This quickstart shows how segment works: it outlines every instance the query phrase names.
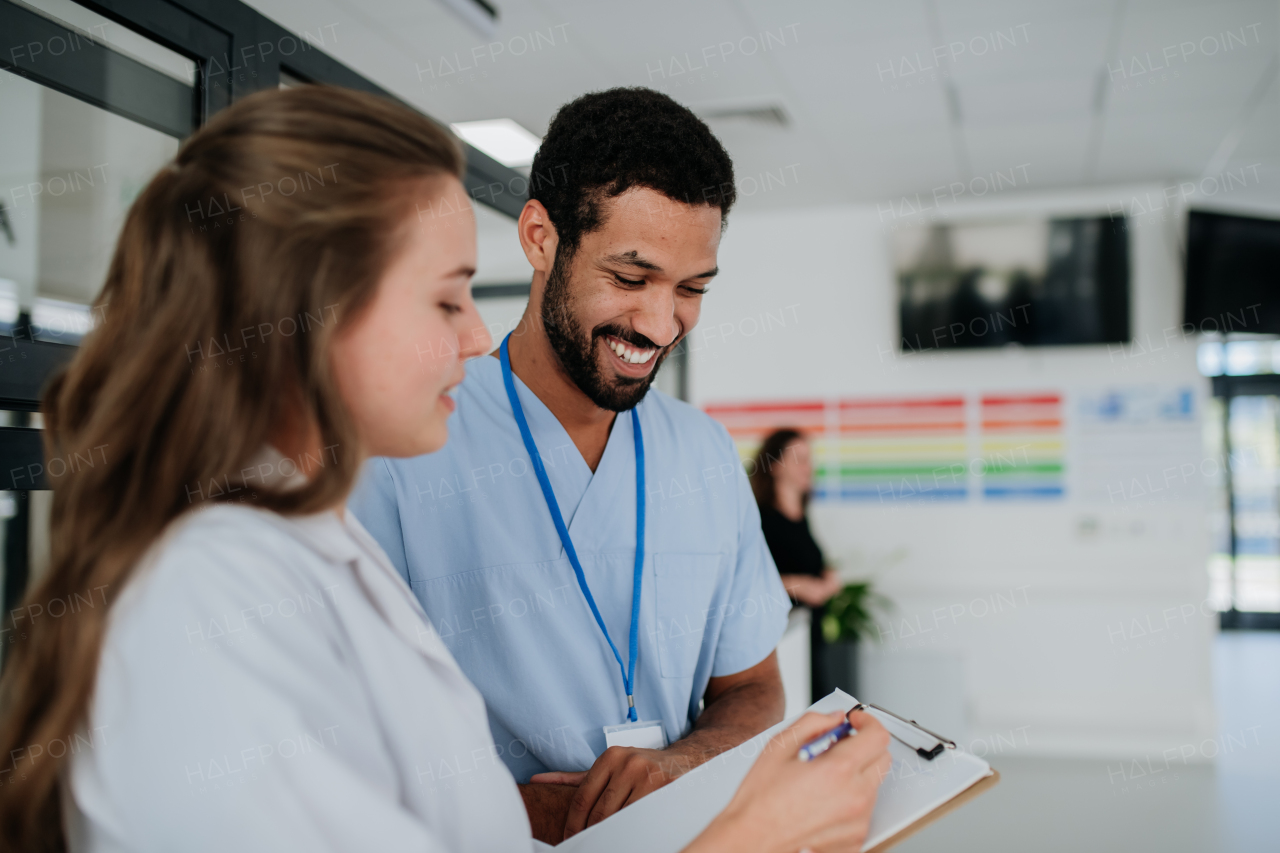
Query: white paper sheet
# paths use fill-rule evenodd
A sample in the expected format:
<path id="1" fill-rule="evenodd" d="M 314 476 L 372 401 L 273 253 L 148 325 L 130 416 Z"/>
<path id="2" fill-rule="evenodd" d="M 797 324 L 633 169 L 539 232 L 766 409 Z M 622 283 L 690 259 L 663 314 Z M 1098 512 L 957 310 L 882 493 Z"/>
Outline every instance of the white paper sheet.
<path id="1" fill-rule="evenodd" d="M 677 853 L 697 836 L 728 803 L 767 740 L 794 721 L 788 720 L 704 765 L 554 848 L 559 853 L 584 853 L 604 851 L 611 853 Z M 872 848 L 991 773 L 989 765 L 975 756 L 949 749 L 932 761 L 925 761 L 895 740 L 889 745 L 894 767 L 882 783 L 864 850 Z M 838 689 L 809 708 L 818 712 L 849 711 L 857 700 Z"/>

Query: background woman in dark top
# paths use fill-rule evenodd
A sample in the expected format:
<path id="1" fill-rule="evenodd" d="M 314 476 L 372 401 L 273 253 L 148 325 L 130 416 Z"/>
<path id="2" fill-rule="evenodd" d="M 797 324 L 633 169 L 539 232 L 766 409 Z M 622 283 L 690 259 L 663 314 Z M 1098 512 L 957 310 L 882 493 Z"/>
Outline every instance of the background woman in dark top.
<path id="1" fill-rule="evenodd" d="M 794 429 L 780 429 L 768 436 L 755 457 L 750 480 L 760 510 L 763 533 L 786 588 L 793 601 L 811 609 L 811 685 L 815 700 L 829 693 L 832 688 L 825 674 L 825 644 L 821 626 L 825 604 L 843 587 L 835 571 L 826 565 L 821 549 L 811 534 L 806 513 L 812 485 L 813 471 L 810 446 L 803 434 Z"/>

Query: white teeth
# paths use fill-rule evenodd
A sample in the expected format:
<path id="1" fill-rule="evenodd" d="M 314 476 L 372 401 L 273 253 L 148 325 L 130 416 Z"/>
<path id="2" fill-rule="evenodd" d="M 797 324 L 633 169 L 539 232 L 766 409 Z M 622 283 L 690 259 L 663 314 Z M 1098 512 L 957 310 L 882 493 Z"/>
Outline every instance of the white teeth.
<path id="1" fill-rule="evenodd" d="M 625 344 L 609 339 L 605 339 L 608 345 L 618 356 L 623 361 L 633 364 L 643 364 L 648 362 L 656 352 L 656 350 L 647 350 L 642 353 L 638 350 L 629 349 Z"/>

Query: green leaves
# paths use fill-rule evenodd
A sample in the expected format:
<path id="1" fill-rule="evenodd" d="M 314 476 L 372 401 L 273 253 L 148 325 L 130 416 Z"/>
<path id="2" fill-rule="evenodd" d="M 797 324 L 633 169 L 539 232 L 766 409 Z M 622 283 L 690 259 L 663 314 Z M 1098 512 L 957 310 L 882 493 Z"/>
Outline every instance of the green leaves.
<path id="1" fill-rule="evenodd" d="M 855 640 L 860 637 L 878 640 L 879 632 L 872 614 L 873 610 L 888 611 L 893 608 L 892 602 L 885 596 L 873 590 L 871 581 L 848 584 L 827 603 L 822 623 L 822 629 L 825 640 L 829 643 Z"/>

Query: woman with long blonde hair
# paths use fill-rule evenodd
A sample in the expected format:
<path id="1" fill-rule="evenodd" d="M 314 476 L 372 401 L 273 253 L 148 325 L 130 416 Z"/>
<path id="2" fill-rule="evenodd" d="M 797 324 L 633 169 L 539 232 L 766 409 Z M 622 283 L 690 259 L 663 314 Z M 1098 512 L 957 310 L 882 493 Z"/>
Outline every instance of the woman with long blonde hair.
<path id="1" fill-rule="evenodd" d="M 60 600 L 62 617 L 36 620 L 10 646 L 0 696 L 0 849 L 17 851 L 334 850 L 528 850 L 530 826 L 513 780 L 497 755 L 480 699 L 379 547 L 342 507 L 363 461 L 371 455 L 410 456 L 441 448 L 465 360 L 487 352 L 491 342 L 468 291 L 475 266 L 475 227 L 462 183 L 462 154 L 448 133 L 405 107 L 365 94 L 322 86 L 252 95 L 214 117 L 148 185 L 130 210 L 98 304 L 102 321 L 45 395 L 46 455 L 65 460 L 94 449 L 97 464 L 55 466 L 51 570 L 27 596 L 31 612 Z M 872 718 L 850 715 L 861 732 L 807 765 L 797 760 L 794 746 L 840 721 L 838 715 L 808 715 L 762 756 L 732 802 L 688 850 L 859 850 L 881 775 L 887 768 L 887 735 Z"/>

